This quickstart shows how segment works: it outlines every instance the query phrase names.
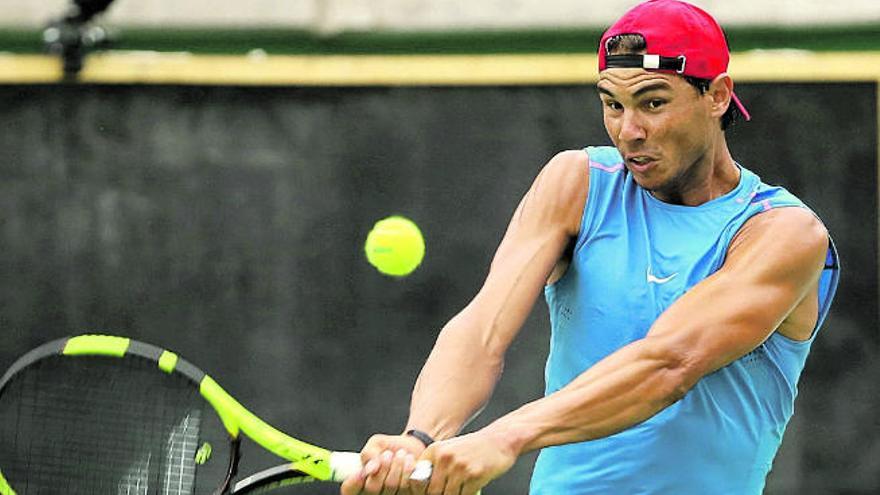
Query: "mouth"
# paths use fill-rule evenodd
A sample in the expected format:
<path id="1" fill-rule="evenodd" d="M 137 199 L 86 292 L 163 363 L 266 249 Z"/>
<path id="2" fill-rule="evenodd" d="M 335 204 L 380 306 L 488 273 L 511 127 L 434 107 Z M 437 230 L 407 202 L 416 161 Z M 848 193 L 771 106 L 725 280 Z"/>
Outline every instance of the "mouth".
<path id="1" fill-rule="evenodd" d="M 653 167 L 658 161 L 656 158 L 647 155 L 633 154 L 629 154 L 624 158 L 629 169 L 636 172 L 644 172 Z"/>

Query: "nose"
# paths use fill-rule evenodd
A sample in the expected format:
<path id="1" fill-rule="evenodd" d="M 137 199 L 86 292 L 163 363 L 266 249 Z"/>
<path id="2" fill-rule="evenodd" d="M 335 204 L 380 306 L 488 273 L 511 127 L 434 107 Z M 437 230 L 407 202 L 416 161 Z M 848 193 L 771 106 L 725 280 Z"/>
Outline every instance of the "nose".
<path id="1" fill-rule="evenodd" d="M 618 131 L 618 138 L 620 141 L 627 142 L 637 141 L 646 139 L 646 130 L 644 124 L 637 112 L 631 111 L 624 111 L 620 121 L 620 127 Z"/>

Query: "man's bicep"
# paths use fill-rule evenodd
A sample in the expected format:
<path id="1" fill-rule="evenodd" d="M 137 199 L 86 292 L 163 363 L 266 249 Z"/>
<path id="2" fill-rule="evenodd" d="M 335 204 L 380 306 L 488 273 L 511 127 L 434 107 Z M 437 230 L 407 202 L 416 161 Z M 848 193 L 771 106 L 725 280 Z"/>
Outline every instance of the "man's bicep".
<path id="1" fill-rule="evenodd" d="M 529 238 L 544 237 L 552 231 L 562 232 L 568 237 L 577 236 L 580 222 L 589 188 L 588 156 L 584 150 L 560 152 L 545 165 L 521 200 L 511 217 L 504 236 L 495 254 L 492 265 L 500 260 L 504 261 L 509 251 L 518 247 L 518 243 Z"/>
<path id="2" fill-rule="evenodd" d="M 697 374 L 706 374 L 726 365 L 757 347 L 775 331 L 805 297 L 812 293 L 822 269 L 827 248 L 827 233 L 819 221 L 807 211 L 797 208 L 786 208 L 757 215 L 747 223 L 731 244 L 725 264 L 716 273 L 694 286 L 659 317 L 649 332 L 648 337 L 660 339 L 681 355 L 681 359 Z"/>
<path id="3" fill-rule="evenodd" d="M 505 348 L 524 321 L 554 268 L 578 230 L 582 211 L 586 200 L 588 175 L 586 154 L 582 151 L 560 153 L 545 166 L 521 201 L 511 218 L 504 236 L 496 252 L 484 285 L 468 309 L 484 320 L 484 327 L 497 335 L 491 335 Z"/>

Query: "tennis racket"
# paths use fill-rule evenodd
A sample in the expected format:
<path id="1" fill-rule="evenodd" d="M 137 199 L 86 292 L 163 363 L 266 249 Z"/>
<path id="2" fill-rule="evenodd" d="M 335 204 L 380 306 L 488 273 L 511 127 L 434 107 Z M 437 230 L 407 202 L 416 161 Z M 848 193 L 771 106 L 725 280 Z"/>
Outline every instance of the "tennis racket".
<path id="1" fill-rule="evenodd" d="M 171 351 L 123 337 L 104 335 L 82 335 L 49 342 L 25 354 L 0 378 L 0 495 L 54 494 L 111 495 L 216 495 L 257 493 L 284 486 L 317 481 L 340 482 L 361 469 L 359 453 L 335 452 L 301 441 L 275 429 L 242 406 L 208 375 Z M 236 478 L 241 452 L 239 446 L 244 435 L 286 462 L 244 478 Z M 413 476 L 425 479 L 430 476 L 430 463 L 422 461 Z"/>

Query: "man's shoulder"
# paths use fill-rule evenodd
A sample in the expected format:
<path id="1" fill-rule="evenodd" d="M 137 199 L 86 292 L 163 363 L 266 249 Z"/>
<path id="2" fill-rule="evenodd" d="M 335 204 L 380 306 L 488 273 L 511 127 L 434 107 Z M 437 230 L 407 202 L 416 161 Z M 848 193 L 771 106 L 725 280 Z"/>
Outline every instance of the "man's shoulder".
<path id="1" fill-rule="evenodd" d="M 585 204 L 589 189 L 589 159 L 585 150 L 568 150 L 557 153 L 543 168 L 532 186 L 532 191 L 548 211 L 557 212 L 553 215 L 561 215 L 568 230 L 573 233 L 577 231 L 580 224 L 580 218 Z"/>
<path id="2" fill-rule="evenodd" d="M 580 149 L 570 149 L 561 151 L 551 158 L 547 164 L 547 166 L 583 166 L 587 164 L 589 160 L 588 148 L 584 148 Z"/>
<path id="3" fill-rule="evenodd" d="M 552 183 L 557 187 L 563 187 L 576 185 L 578 189 L 585 185 L 588 178 L 587 172 L 590 159 L 585 149 L 579 150 L 566 150 L 558 153 L 548 161 L 541 172 L 540 176 L 541 180 Z"/>
<path id="4" fill-rule="evenodd" d="M 805 206 L 776 207 L 751 217 L 747 223 L 780 236 L 794 236 L 810 234 L 816 237 L 827 237 L 828 233 L 823 223 L 814 213 Z"/>
<path id="5" fill-rule="evenodd" d="M 770 246 L 784 246 L 787 256 L 796 256 L 809 257 L 810 252 L 825 253 L 829 246 L 829 233 L 825 226 L 815 214 L 805 207 L 790 206 L 773 208 L 753 216 L 746 221 L 733 240 L 729 249 L 730 253 L 750 247 L 761 252 L 770 252 Z"/>

